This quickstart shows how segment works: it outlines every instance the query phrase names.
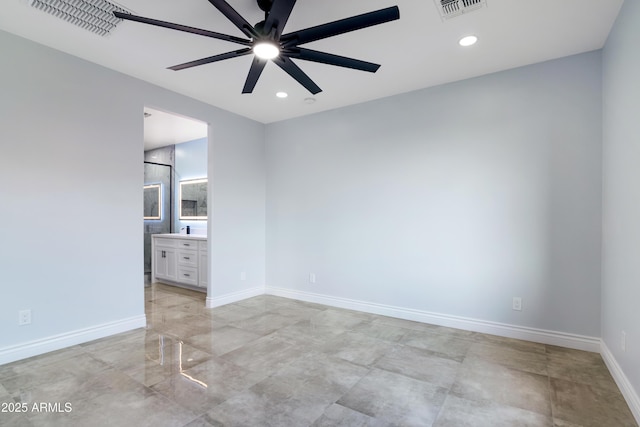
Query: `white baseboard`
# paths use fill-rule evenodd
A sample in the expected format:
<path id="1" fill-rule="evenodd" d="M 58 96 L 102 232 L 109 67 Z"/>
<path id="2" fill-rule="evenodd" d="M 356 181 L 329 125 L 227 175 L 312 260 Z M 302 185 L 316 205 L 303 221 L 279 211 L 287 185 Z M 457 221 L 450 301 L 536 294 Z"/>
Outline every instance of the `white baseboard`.
<path id="1" fill-rule="evenodd" d="M 605 363 L 622 393 L 628 405 L 638 424 L 640 424 L 640 397 L 628 379 L 619 365 L 612 352 L 608 348 L 606 344 L 602 340 L 601 347 L 601 354 Z"/>
<path id="2" fill-rule="evenodd" d="M 336 307 L 354 310 L 425 323 L 512 338 L 552 345 L 593 352 L 600 352 L 600 342 L 599 338 L 506 324 L 424 311 L 361 301 L 274 287 L 266 287 L 266 293 L 273 295 Z"/>
<path id="3" fill-rule="evenodd" d="M 146 315 L 142 315 L 77 330 L 32 341 L 8 347 L 0 348 L 0 365 L 42 354 L 101 338 L 146 326 Z"/>
<path id="4" fill-rule="evenodd" d="M 265 287 L 256 287 L 236 292 L 214 297 L 207 296 L 206 301 L 206 308 L 213 308 L 232 303 L 237 302 L 249 298 L 265 294 Z"/>

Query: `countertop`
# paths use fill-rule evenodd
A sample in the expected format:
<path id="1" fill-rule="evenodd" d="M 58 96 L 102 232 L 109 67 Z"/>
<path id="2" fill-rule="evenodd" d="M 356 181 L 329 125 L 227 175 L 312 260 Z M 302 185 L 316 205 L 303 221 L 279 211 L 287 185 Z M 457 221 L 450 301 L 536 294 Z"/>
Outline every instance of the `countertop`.
<path id="1" fill-rule="evenodd" d="M 174 233 L 170 233 L 168 234 L 153 234 L 152 237 L 174 238 L 179 239 L 200 240 L 207 240 L 207 236 L 205 235 L 188 234 Z"/>

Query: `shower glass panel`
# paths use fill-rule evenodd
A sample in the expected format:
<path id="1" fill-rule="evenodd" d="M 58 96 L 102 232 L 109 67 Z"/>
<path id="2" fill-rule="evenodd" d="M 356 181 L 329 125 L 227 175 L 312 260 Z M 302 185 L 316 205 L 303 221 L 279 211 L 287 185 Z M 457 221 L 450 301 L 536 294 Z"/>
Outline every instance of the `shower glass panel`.
<path id="1" fill-rule="evenodd" d="M 172 215 L 172 166 L 148 162 L 144 162 L 144 185 L 147 190 L 141 189 L 141 191 L 149 191 L 148 189 L 159 185 L 160 201 L 158 210 L 153 205 L 145 206 L 145 213 L 148 209 L 157 213 L 158 219 L 144 219 L 144 270 L 145 274 L 151 274 L 151 235 L 163 233 L 171 233 Z M 155 194 L 154 197 L 145 197 L 145 204 L 158 203 Z"/>

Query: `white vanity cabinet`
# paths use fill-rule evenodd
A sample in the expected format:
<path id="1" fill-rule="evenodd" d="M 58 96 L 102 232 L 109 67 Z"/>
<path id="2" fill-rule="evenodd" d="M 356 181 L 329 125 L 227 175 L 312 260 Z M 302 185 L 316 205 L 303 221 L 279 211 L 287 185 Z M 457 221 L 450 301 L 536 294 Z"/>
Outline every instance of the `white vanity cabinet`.
<path id="1" fill-rule="evenodd" d="M 152 264 L 152 283 L 157 281 L 168 284 L 191 287 L 206 291 L 208 263 L 206 238 L 197 236 L 176 234 L 158 234 L 152 236 L 152 251 L 153 255 Z"/>

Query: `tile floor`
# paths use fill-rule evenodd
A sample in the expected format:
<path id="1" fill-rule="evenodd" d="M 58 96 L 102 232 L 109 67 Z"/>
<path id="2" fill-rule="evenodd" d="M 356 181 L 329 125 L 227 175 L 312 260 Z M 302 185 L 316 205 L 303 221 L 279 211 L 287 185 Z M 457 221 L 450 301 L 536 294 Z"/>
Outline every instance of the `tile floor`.
<path id="1" fill-rule="evenodd" d="M 5 410 L 25 406 L 26 413 L 0 412 L 0 426 L 276 426 L 280 427 L 331 426 L 509 427 L 513 426 L 602 427 L 638 426 L 599 355 L 595 354 L 328 307 L 271 296 L 262 296 L 210 310 L 204 308 L 203 294 L 156 284 L 146 290 L 148 327 L 6 365 L 0 366 L 0 400 Z"/>

